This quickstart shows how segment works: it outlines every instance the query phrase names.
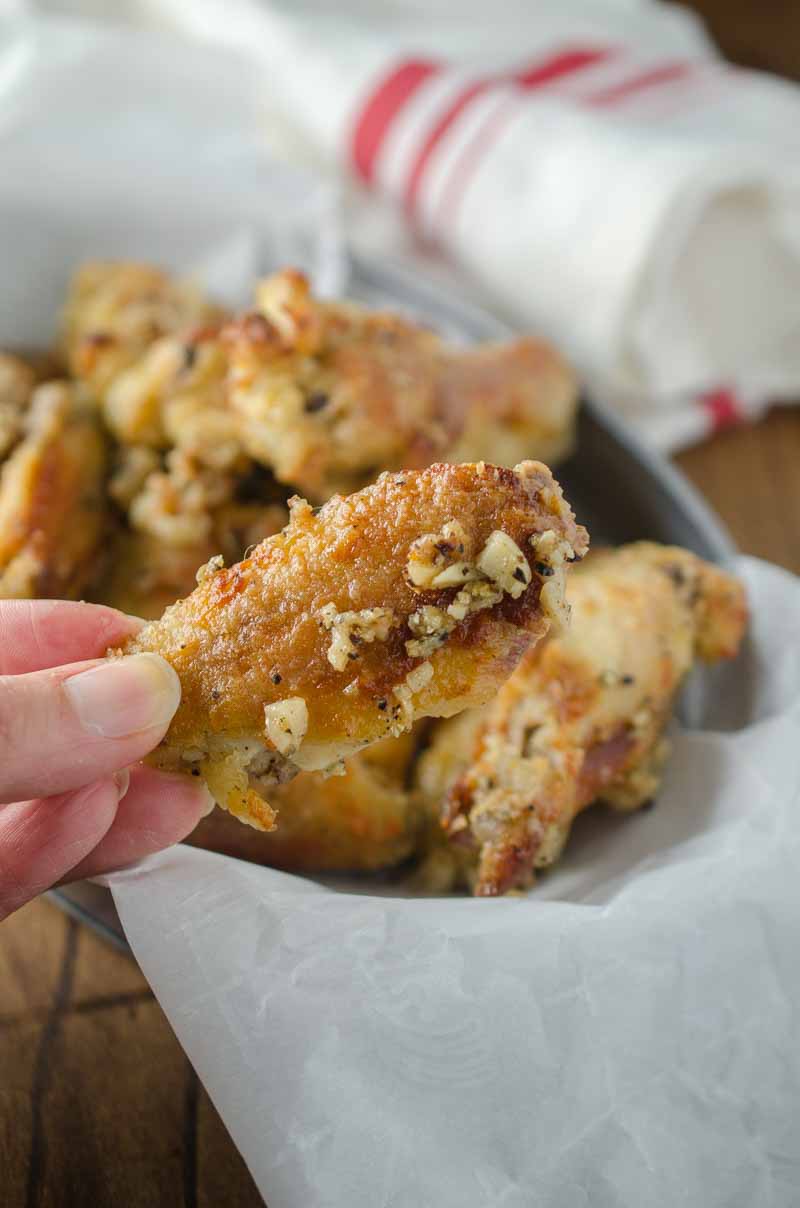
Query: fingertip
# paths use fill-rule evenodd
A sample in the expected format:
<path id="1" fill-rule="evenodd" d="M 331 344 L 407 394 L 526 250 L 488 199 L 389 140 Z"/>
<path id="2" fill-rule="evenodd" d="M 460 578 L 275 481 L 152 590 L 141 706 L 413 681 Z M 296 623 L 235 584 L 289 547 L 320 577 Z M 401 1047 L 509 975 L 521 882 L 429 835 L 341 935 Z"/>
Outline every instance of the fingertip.
<path id="1" fill-rule="evenodd" d="M 168 774 L 140 765 L 131 768 L 129 788 L 119 805 L 113 825 L 100 843 L 70 874 L 70 880 L 93 876 L 126 866 L 185 839 L 214 805 L 205 784 L 189 776 Z"/>
<path id="2" fill-rule="evenodd" d="M 15 803 L 0 810 L 0 919 L 60 881 L 69 877 L 71 870 L 84 861 L 113 827 L 118 807 L 118 785 L 109 777 L 57 796 Z"/>
<path id="3" fill-rule="evenodd" d="M 191 775 L 168 773 L 143 765 L 131 769 L 131 784 L 128 795 L 138 811 L 156 821 L 163 834 L 173 836 L 167 842 L 176 842 L 186 837 L 198 822 L 213 810 L 216 803 L 202 779 Z"/>

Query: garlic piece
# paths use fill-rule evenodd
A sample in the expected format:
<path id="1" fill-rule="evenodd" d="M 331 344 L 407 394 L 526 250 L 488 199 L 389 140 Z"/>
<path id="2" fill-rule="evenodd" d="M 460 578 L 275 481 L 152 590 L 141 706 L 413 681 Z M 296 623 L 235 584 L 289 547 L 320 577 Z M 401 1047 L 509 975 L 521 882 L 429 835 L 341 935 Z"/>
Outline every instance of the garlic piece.
<path id="1" fill-rule="evenodd" d="M 349 660 L 355 658 L 357 654 L 356 646 L 360 643 L 386 639 L 390 630 L 394 623 L 394 613 L 392 609 L 384 608 L 375 608 L 352 611 L 338 612 L 334 603 L 328 603 L 320 611 L 320 617 L 324 628 L 332 633 L 331 641 L 327 654 L 328 660 L 337 671 L 343 671 L 347 668 Z"/>
<path id="2" fill-rule="evenodd" d="M 307 732 L 309 719 L 307 706 L 303 697 L 291 697 L 280 701 L 265 705 L 264 710 L 266 736 L 276 749 L 284 756 L 291 756 L 298 750 Z"/>
<path id="3" fill-rule="evenodd" d="M 407 577 L 411 586 L 423 590 L 459 585 L 465 581 L 465 574 L 470 572 L 472 565 L 465 557 L 470 555 L 468 535 L 462 524 L 454 519 L 444 523 L 440 534 L 430 533 L 422 536 L 410 545 L 407 567 Z"/>
<path id="4" fill-rule="evenodd" d="M 390 733 L 396 737 L 411 728 L 415 716 L 413 701 L 414 694 L 422 690 L 433 678 L 433 667 L 431 663 L 426 661 L 410 671 L 403 682 L 394 688 L 393 693 L 397 703 L 393 706 Z"/>
<path id="5" fill-rule="evenodd" d="M 496 530 L 491 534 L 477 559 L 477 567 L 484 575 L 501 589 L 515 599 L 523 593 L 531 581 L 532 575 L 528 561 L 516 542 L 506 533 L 501 530 Z"/>

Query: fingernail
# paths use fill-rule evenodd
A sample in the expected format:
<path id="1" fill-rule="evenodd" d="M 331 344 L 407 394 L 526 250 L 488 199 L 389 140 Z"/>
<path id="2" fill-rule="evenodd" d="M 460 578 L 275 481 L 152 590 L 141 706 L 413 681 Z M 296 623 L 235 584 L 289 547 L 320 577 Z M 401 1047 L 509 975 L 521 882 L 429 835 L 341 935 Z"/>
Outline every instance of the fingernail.
<path id="1" fill-rule="evenodd" d="M 121 802 L 128 792 L 130 785 L 130 772 L 128 768 L 124 768 L 114 773 L 112 778 L 117 787 L 118 798 L 118 802 Z"/>
<path id="2" fill-rule="evenodd" d="M 77 674 L 64 682 L 64 690 L 72 708 L 83 728 L 96 735 L 109 738 L 118 738 L 156 728 L 166 728 L 180 702 L 180 682 L 173 668 L 159 656 L 152 653 L 141 653 L 111 660 L 88 671 Z"/>

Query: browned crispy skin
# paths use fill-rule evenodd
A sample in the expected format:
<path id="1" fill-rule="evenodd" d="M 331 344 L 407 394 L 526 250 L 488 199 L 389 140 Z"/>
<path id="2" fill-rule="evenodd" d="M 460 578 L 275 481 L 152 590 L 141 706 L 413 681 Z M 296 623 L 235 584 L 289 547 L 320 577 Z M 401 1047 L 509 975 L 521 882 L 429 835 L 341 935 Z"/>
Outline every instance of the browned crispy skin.
<path id="1" fill-rule="evenodd" d="M 531 649 L 492 703 L 470 722 L 473 734 L 458 731 L 458 723 L 444 723 L 418 768 L 419 786 L 428 803 L 446 791 L 443 820 L 456 851 L 450 873 L 467 872 L 477 894 L 494 895 L 532 883 L 534 870 L 552 864 L 561 853 L 576 813 L 598 799 L 620 809 L 634 809 L 653 797 L 667 748 L 662 736 L 677 691 L 696 658 L 713 660 L 735 656 L 745 627 L 747 610 L 741 585 L 728 574 L 681 549 L 640 542 L 614 552 L 594 554 L 569 580 L 572 622 L 568 632 Z M 438 888 L 447 883 L 446 858 L 438 845 L 430 865 Z"/>
<path id="2" fill-rule="evenodd" d="M 277 814 L 277 828 L 267 833 L 240 825 L 229 813 L 216 810 L 200 823 L 189 839 L 192 844 L 257 863 L 300 872 L 363 872 L 387 869 L 404 861 L 415 849 L 422 816 L 405 782 L 418 742 L 415 732 L 384 740 L 352 756 L 342 776 L 326 777 L 320 772 L 303 772 L 290 782 L 270 789 L 270 802 Z"/>
<path id="3" fill-rule="evenodd" d="M 306 278 L 288 269 L 263 282 L 257 290 L 257 310 L 229 325 L 221 336 L 230 348 L 229 404 L 241 421 L 241 440 L 248 454 L 272 468 L 277 478 L 298 488 L 313 502 L 323 501 L 336 491 L 353 492 L 372 480 L 379 469 L 422 468 L 437 460 L 459 462 L 483 458 L 507 466 L 531 455 L 552 464 L 570 451 L 577 398 L 575 378 L 551 347 L 530 338 L 470 349 L 451 348 L 430 331 L 394 314 L 370 311 L 351 304 L 321 302 L 312 296 Z"/>
<path id="4" fill-rule="evenodd" d="M 53 597 L 78 597 L 96 572 L 105 537 L 108 517 L 105 494 L 106 445 L 93 411 L 82 403 L 75 388 L 65 383 L 51 383 L 36 389 L 26 421 L 26 434 L 3 465 L 0 475 L 0 598 Z"/>
<path id="5" fill-rule="evenodd" d="M 99 398 L 105 423 L 125 451 L 110 487 L 133 529 L 177 548 L 200 547 L 212 536 L 215 510 L 238 501 L 237 485 L 263 466 L 279 484 L 302 491 L 314 503 L 364 487 L 385 469 L 422 468 L 437 460 L 461 462 L 483 458 L 507 466 L 532 455 L 552 464 L 569 450 L 575 425 L 576 387 L 573 375 L 553 350 L 532 338 L 462 350 L 447 345 L 432 332 L 397 315 L 314 298 L 303 275 L 288 269 L 258 284 L 255 309 L 231 322 L 194 290 L 150 265 L 100 262 L 87 265 L 75 276 L 64 315 L 64 346 L 71 372 Z"/>
<path id="6" fill-rule="evenodd" d="M 136 362 L 150 345 L 160 337 L 194 324 L 205 323 L 219 318 L 221 312 L 209 303 L 193 285 L 173 279 L 155 266 L 133 262 L 95 261 L 82 265 L 71 281 L 62 321 L 62 350 L 70 376 L 86 384 L 100 400 L 121 373 Z"/>
<path id="7" fill-rule="evenodd" d="M 302 770 L 322 770 L 390 733 L 402 733 L 419 717 L 448 715 L 488 699 L 562 607 L 564 563 L 582 556 L 587 542 L 547 467 L 529 461 L 512 470 L 486 465 L 435 465 L 424 471 L 381 475 L 374 485 L 350 497 L 335 497 L 317 511 L 297 500 L 288 527 L 229 570 L 210 567 L 194 593 L 144 629 L 127 647 L 128 652 L 148 650 L 161 654 L 174 666 L 182 681 L 182 702 L 165 739 L 152 758 L 159 767 L 200 771 L 219 802 L 254 825 L 269 828 L 273 814 L 255 791 Z"/>
<path id="8" fill-rule="evenodd" d="M 193 544 L 172 544 L 150 533 L 120 529 L 115 536 L 110 551 L 109 566 L 99 584 L 95 587 L 91 598 L 143 619 L 156 619 L 174 602 L 190 594 L 196 586 L 198 569 L 221 551 L 233 559 L 241 556 L 248 547 L 279 531 L 288 519 L 287 509 L 279 505 L 229 504 L 212 513 L 210 531 L 204 537 L 205 527 Z"/>

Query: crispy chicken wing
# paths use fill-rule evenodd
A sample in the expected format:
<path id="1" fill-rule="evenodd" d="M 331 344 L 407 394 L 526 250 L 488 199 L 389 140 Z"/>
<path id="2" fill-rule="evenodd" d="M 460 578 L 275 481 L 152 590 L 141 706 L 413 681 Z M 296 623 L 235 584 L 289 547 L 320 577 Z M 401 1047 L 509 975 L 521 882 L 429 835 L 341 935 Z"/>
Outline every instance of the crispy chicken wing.
<path id="1" fill-rule="evenodd" d="M 36 389 L 25 422 L 26 434 L 2 466 L 0 473 L 0 598 L 51 597 L 77 597 L 95 573 L 106 531 L 107 513 L 105 493 L 106 445 L 92 407 L 86 405 L 76 387 L 56 381 Z"/>
<path id="2" fill-rule="evenodd" d="M 25 412 L 36 382 L 36 376 L 33 368 L 20 358 L 0 352 L 0 463 L 23 433 Z"/>
<path id="3" fill-rule="evenodd" d="M 134 364 L 151 344 L 160 337 L 187 327 L 212 322 L 220 317 L 220 311 L 209 303 L 192 284 L 176 280 L 153 266 L 130 262 L 97 261 L 84 264 L 72 278 L 63 317 L 62 347 L 70 375 L 89 386 L 94 394 L 102 399 L 120 374 Z"/>
<path id="4" fill-rule="evenodd" d="M 468 869 L 478 895 L 495 895 L 532 882 L 534 870 L 552 864 L 560 855 L 576 813 L 598 799 L 618 809 L 634 809 L 653 797 L 668 747 L 662 735 L 677 691 L 696 658 L 714 660 L 735 655 L 747 620 L 742 586 L 728 574 L 684 550 L 642 543 L 592 555 L 570 580 L 572 623 L 568 632 L 532 648 L 492 703 L 466 722 L 467 731 L 452 723 L 441 726 L 418 769 L 418 786 L 428 802 L 445 797 L 443 821 L 456 852 L 452 871 Z M 438 846 L 430 866 L 439 888 L 447 881 L 446 858 Z"/>
<path id="5" fill-rule="evenodd" d="M 294 500 L 289 526 L 230 569 L 209 563 L 194 593 L 136 635 L 126 651 L 152 650 L 166 657 L 182 678 L 183 700 L 164 741 L 152 757 L 159 767 L 201 773 L 218 802 L 256 827 L 270 828 L 274 813 L 257 792 L 302 770 L 326 770 L 378 739 L 407 731 L 418 717 L 448 715 L 489 699 L 529 645 L 546 631 L 551 619 L 562 620 L 565 563 L 581 557 L 588 542 L 546 466 L 528 461 L 513 470 L 486 465 L 435 465 L 424 471 L 381 475 L 374 485 L 350 497 L 335 497 L 316 512 L 303 500 Z"/>
<path id="6" fill-rule="evenodd" d="M 229 402 L 241 420 L 241 440 L 249 455 L 272 468 L 278 480 L 292 484 L 317 503 L 337 492 L 357 491 L 383 469 L 421 468 L 441 459 L 456 462 L 481 458 L 508 465 L 532 454 L 551 464 L 570 449 L 576 405 L 576 384 L 571 371 L 550 347 L 531 338 L 466 350 L 447 346 L 435 334 L 399 316 L 315 299 L 303 275 L 288 269 L 262 282 L 257 291 L 257 310 L 230 324 L 222 334 L 230 349 Z"/>
<path id="7" fill-rule="evenodd" d="M 197 569 L 221 551 L 232 560 L 242 556 L 246 549 L 283 528 L 288 517 L 287 508 L 277 504 L 231 503 L 218 509 L 209 518 L 209 528 L 204 521 L 194 541 L 182 544 L 168 541 L 151 532 L 119 529 L 112 544 L 108 569 L 93 591 L 93 599 L 145 619 L 156 619 L 175 601 L 190 594 L 196 586 Z"/>
<path id="8" fill-rule="evenodd" d="M 321 772 L 301 772 L 293 781 L 270 789 L 270 802 L 277 814 L 277 828 L 265 834 L 243 826 L 225 811 L 213 811 L 193 832 L 190 843 L 250 861 L 296 871 L 315 872 L 349 872 L 382 870 L 396 865 L 411 855 L 415 848 L 422 815 L 407 786 L 408 773 L 417 748 L 419 726 L 416 731 L 380 741 L 351 757 L 342 776 L 327 777 Z"/>

